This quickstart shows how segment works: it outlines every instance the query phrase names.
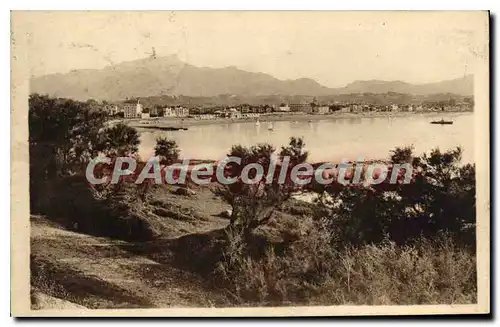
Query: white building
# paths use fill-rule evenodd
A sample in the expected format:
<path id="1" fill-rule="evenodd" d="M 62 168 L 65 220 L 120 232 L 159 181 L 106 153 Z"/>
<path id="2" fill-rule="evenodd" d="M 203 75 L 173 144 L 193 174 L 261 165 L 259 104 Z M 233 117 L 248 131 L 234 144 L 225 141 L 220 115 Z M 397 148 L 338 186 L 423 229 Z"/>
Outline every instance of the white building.
<path id="1" fill-rule="evenodd" d="M 196 114 L 195 119 L 202 120 L 208 120 L 215 119 L 216 117 L 216 115 L 212 114 L 199 114 L 201 115 L 197 115 Z"/>
<path id="2" fill-rule="evenodd" d="M 143 119 L 147 119 L 150 118 L 150 113 L 148 112 L 142 112 L 141 114 L 141 118 Z"/>
<path id="3" fill-rule="evenodd" d="M 393 111 L 399 111 L 399 106 L 396 104 L 392 104 L 390 110 Z"/>
<path id="4" fill-rule="evenodd" d="M 238 119 L 242 117 L 242 115 L 240 111 L 239 111 L 235 108 L 230 108 L 228 112 L 228 114 L 229 118 L 234 119 Z"/>
<path id="5" fill-rule="evenodd" d="M 327 106 L 317 106 L 313 108 L 313 112 L 317 114 L 325 114 L 329 113 L 329 107 Z"/>
<path id="6" fill-rule="evenodd" d="M 282 105 L 277 109 L 281 112 L 290 112 L 291 110 L 289 106 L 287 105 Z"/>
<path id="7" fill-rule="evenodd" d="M 363 106 L 359 104 L 351 104 L 350 108 L 350 112 L 357 113 L 362 112 L 363 110 Z"/>
<path id="8" fill-rule="evenodd" d="M 189 110 L 188 108 L 180 107 L 175 107 L 173 111 L 174 111 L 174 115 L 177 117 L 185 117 L 189 116 Z"/>
<path id="9" fill-rule="evenodd" d="M 124 112 L 124 118 L 137 118 L 141 117 L 142 111 L 142 106 L 139 102 L 139 100 L 136 104 L 128 103 L 124 104 L 123 110 Z"/>
<path id="10" fill-rule="evenodd" d="M 163 107 L 163 117 L 171 117 L 175 116 L 175 114 L 173 108 L 169 107 L 165 107 L 164 109 Z"/>

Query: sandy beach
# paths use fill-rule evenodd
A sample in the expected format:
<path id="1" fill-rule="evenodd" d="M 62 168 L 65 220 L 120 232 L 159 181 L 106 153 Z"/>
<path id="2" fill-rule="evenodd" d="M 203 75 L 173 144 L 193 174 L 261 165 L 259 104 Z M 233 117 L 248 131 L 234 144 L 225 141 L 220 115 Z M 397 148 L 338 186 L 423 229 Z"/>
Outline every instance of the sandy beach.
<path id="1" fill-rule="evenodd" d="M 238 119 L 220 118 L 203 120 L 194 118 L 177 118 L 163 117 L 144 119 L 125 119 L 124 122 L 136 128 L 146 127 L 150 128 L 154 126 L 163 127 L 185 127 L 234 123 L 257 122 L 282 121 L 315 121 L 341 119 L 366 118 L 385 117 L 400 117 L 418 115 L 423 116 L 436 117 L 450 114 L 465 113 L 460 111 L 448 111 L 446 112 L 375 112 L 353 113 L 347 113 L 315 114 L 293 113 L 280 113 L 264 114 L 257 118 L 244 118 Z"/>

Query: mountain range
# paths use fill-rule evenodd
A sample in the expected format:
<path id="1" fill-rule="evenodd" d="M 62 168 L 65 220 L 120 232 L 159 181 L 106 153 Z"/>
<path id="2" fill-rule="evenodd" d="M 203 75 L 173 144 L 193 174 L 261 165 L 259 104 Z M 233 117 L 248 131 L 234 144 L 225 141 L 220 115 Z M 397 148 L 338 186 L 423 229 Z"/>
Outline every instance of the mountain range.
<path id="1" fill-rule="evenodd" d="M 235 67 L 217 68 L 198 67 L 181 61 L 175 56 L 147 58 L 116 64 L 100 69 L 88 69 L 74 70 L 68 73 L 48 75 L 32 78 L 30 82 L 30 93 L 46 94 L 57 97 L 65 97 L 83 101 L 90 99 L 114 101 L 123 100 L 128 98 L 171 95 L 180 95 L 194 97 L 211 97 L 225 94 L 234 96 L 297 95 L 320 96 L 359 93 L 383 93 L 392 92 L 419 95 L 427 95 L 439 93 L 450 93 L 465 96 L 473 96 L 473 75 L 467 75 L 461 78 L 434 83 L 424 84 L 412 84 L 400 81 L 386 81 L 376 80 L 356 81 L 341 88 L 329 88 L 309 78 L 301 78 L 293 80 L 280 80 L 268 74 L 244 71 Z"/>

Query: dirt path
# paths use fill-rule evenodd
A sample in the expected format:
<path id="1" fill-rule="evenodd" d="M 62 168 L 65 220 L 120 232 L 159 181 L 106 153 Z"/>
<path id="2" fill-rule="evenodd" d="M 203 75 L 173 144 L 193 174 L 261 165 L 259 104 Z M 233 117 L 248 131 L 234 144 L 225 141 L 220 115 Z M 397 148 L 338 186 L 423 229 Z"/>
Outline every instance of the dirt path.
<path id="1" fill-rule="evenodd" d="M 48 277 L 64 288 L 63 294 L 68 296 L 72 302 L 92 308 L 141 307 L 191 307 L 198 306 L 207 307 L 216 305 L 222 299 L 206 289 L 201 278 L 188 272 L 176 268 L 163 261 L 159 263 L 144 256 L 125 250 L 127 242 L 100 237 L 95 237 L 62 229 L 40 217 L 32 217 L 31 229 L 32 257 L 32 264 L 45 267 Z"/>

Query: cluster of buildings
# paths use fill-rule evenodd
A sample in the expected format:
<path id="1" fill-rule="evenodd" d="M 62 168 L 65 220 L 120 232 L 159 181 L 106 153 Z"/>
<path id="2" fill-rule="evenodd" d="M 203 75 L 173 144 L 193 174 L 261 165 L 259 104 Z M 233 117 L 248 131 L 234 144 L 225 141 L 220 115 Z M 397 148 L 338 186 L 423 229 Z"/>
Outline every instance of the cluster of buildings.
<path id="1" fill-rule="evenodd" d="M 451 105 L 445 105 L 430 103 L 427 104 L 420 104 L 416 105 L 412 104 L 395 104 L 385 105 L 363 104 L 350 104 L 338 105 L 330 107 L 333 112 L 357 113 L 370 112 L 422 112 L 459 111 L 472 111 L 472 105 L 467 103 L 462 103 Z"/>
<path id="2" fill-rule="evenodd" d="M 197 108 L 190 109 L 183 106 L 155 106 L 151 108 L 144 108 L 142 104 L 138 101 L 135 103 L 125 103 L 121 106 L 117 105 L 105 105 L 104 108 L 110 116 L 115 116 L 123 112 L 123 117 L 129 119 L 133 118 L 168 117 L 178 118 L 191 117 L 201 120 L 207 120 L 220 118 L 237 119 L 257 119 L 261 114 L 278 113 L 297 113 L 316 114 L 320 115 L 338 112 L 347 113 L 380 112 L 421 112 L 444 111 L 472 111 L 472 103 L 433 103 L 411 104 L 394 104 L 384 105 L 360 103 L 337 103 L 332 105 L 318 104 L 315 99 L 312 103 L 295 103 L 275 105 L 243 105 L 231 107 Z"/>
<path id="3" fill-rule="evenodd" d="M 309 103 L 287 104 L 281 104 L 277 109 L 278 112 L 299 112 L 311 114 L 326 114 L 330 112 L 330 107 L 327 105 L 319 105 L 313 102 L 314 103 Z"/>
<path id="4" fill-rule="evenodd" d="M 145 109 L 143 105 L 138 101 L 135 103 L 125 103 L 120 107 L 117 105 L 108 105 L 104 106 L 104 110 L 111 116 L 114 116 L 120 113 L 123 113 L 123 117 L 128 119 L 137 118 L 141 118 L 143 119 L 153 117 L 185 117 L 189 116 L 189 109 L 181 106 L 173 107 L 166 107 L 162 108 L 154 107 L 150 109 Z"/>
<path id="5" fill-rule="evenodd" d="M 226 108 L 221 110 L 217 110 L 212 113 L 203 113 L 191 114 L 190 116 L 198 120 L 211 120 L 220 118 L 233 119 L 258 119 L 261 115 L 260 113 L 248 112 L 244 112 L 240 109 L 232 108 Z"/>
<path id="6" fill-rule="evenodd" d="M 189 108 L 181 106 L 174 106 L 145 108 L 138 100 L 136 103 L 124 103 L 121 107 L 117 105 L 105 105 L 104 109 L 111 117 L 121 113 L 123 114 L 123 118 L 131 119 L 138 118 L 144 119 L 152 117 L 161 117 L 184 118 L 189 116 L 196 119 L 205 120 L 220 118 L 237 119 L 252 118 L 256 118 L 260 117 L 261 113 L 272 112 L 271 110 L 252 110 L 248 108 L 245 109 L 232 107 L 230 108 L 224 108 L 207 113 L 191 113 Z"/>
<path id="7" fill-rule="evenodd" d="M 186 117 L 190 115 L 190 111 L 188 108 L 181 106 L 175 106 L 173 107 L 154 107 L 150 109 L 150 112 L 151 116 L 160 117 Z"/>

